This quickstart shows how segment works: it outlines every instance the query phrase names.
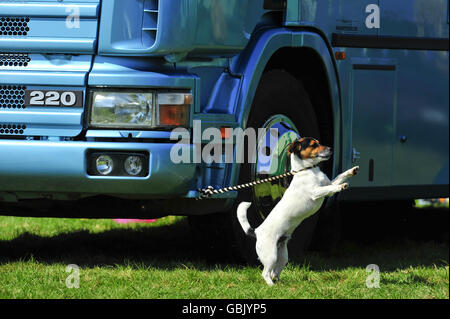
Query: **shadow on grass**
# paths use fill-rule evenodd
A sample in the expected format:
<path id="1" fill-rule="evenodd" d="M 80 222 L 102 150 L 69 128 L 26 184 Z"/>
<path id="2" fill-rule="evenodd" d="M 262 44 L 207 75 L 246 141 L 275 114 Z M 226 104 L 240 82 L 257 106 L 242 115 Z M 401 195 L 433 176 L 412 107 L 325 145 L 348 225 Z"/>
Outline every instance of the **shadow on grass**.
<path id="1" fill-rule="evenodd" d="M 83 267 L 126 265 L 133 267 L 150 267 L 169 270 L 179 268 L 184 264 L 199 270 L 215 269 L 230 266 L 243 266 L 241 264 L 225 262 L 218 251 L 216 256 L 202 256 L 195 246 L 187 219 L 183 219 L 173 224 L 166 226 L 131 229 L 114 229 L 99 233 L 91 233 L 87 231 L 77 231 L 50 237 L 43 237 L 26 233 L 8 241 L 0 241 L 0 264 L 32 259 L 45 264 L 76 264 Z M 367 240 L 367 236 L 359 237 L 348 237 L 332 252 L 311 252 L 307 254 L 304 263 L 310 270 L 321 271 L 337 270 L 352 267 L 364 268 L 370 264 L 378 264 L 383 271 L 393 271 L 410 267 L 424 267 L 448 265 L 449 256 L 448 235 L 448 215 L 447 220 L 446 229 L 447 239 L 442 240 L 441 235 L 431 231 L 432 237 L 419 238 L 413 233 L 406 235 L 395 228 L 387 227 L 383 237 Z M 422 227 L 429 227 L 426 222 L 418 220 L 417 231 Z"/>
<path id="2" fill-rule="evenodd" d="M 383 207 L 382 203 L 373 207 L 367 207 L 351 211 L 347 211 L 341 215 L 343 225 L 341 242 L 336 249 L 328 252 L 310 252 L 305 260 L 312 270 L 344 269 L 350 267 L 360 267 L 364 268 L 368 265 L 375 264 L 379 266 L 381 270 L 386 272 L 413 267 L 448 266 L 449 262 L 449 208 L 441 208 L 408 209 L 397 207 L 395 211 L 390 207 Z"/>
<path id="3" fill-rule="evenodd" d="M 18 261 L 27 260 L 31 258 L 42 263 L 50 264 L 54 263 L 73 264 L 86 267 L 123 265 L 130 264 L 137 264 L 141 266 L 150 266 L 170 269 L 179 265 L 181 261 L 198 260 L 193 246 L 188 224 L 186 218 L 169 226 L 149 227 L 133 229 L 127 228 L 110 230 L 99 233 L 91 233 L 87 231 L 76 231 L 51 237 L 43 237 L 31 234 L 25 233 L 10 241 L 0 241 L 0 264 Z"/>
<path id="4" fill-rule="evenodd" d="M 411 285 L 411 283 L 422 285 L 430 286 L 434 286 L 439 285 L 435 282 L 433 282 L 422 276 L 417 275 L 413 274 L 408 274 L 407 273 L 406 278 L 383 278 L 382 280 L 384 285 L 389 285 L 387 284 L 396 285 Z"/>

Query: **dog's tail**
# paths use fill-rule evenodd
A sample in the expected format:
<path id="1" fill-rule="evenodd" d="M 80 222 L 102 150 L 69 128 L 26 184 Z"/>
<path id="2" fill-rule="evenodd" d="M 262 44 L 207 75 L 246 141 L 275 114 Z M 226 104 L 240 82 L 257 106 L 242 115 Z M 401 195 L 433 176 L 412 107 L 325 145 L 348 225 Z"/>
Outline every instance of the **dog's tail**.
<path id="1" fill-rule="evenodd" d="M 240 203 L 237 209 L 237 216 L 241 226 L 246 234 L 249 236 L 257 238 L 256 237 L 255 230 L 251 227 L 248 221 L 247 216 L 247 211 L 251 204 L 250 202 L 244 202 Z"/>

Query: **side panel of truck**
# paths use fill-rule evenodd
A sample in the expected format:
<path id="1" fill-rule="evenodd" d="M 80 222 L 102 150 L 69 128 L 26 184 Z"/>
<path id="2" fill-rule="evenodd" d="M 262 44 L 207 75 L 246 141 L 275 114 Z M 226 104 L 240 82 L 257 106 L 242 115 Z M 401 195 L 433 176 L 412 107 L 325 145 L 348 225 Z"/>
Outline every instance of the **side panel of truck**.
<path id="1" fill-rule="evenodd" d="M 343 168 L 358 164 L 361 168 L 360 173 L 352 180 L 352 189 L 343 196 L 347 198 L 400 198 L 410 196 L 445 195 L 448 191 L 449 166 L 448 153 L 448 118 L 449 114 L 448 77 L 448 1 L 441 0 L 369 1 L 323 1 L 309 0 L 300 2 L 298 21 L 287 21 L 291 27 L 308 26 L 321 32 L 327 37 L 335 52 L 344 52 L 347 58 L 336 61 L 342 97 L 343 159 Z M 379 26 L 374 25 L 370 17 L 374 12 L 374 8 L 378 10 Z"/>

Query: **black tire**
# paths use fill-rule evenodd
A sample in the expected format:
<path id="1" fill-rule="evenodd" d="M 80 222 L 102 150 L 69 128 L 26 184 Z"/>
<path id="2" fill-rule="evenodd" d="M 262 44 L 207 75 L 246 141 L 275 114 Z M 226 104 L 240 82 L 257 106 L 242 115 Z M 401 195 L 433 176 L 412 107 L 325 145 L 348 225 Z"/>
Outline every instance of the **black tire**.
<path id="1" fill-rule="evenodd" d="M 320 139 L 320 132 L 313 106 L 301 81 L 284 70 L 271 70 L 263 74 L 255 95 L 248 121 L 247 126 L 257 129 L 263 126 L 266 121 L 274 115 L 279 114 L 287 116 L 296 126 L 301 136 L 310 136 Z M 190 217 L 190 223 L 196 233 L 197 241 L 205 250 L 205 242 L 210 254 L 215 254 L 216 249 L 224 248 L 223 241 L 227 241 L 228 252 L 240 254 L 236 260 L 244 260 L 252 264 L 257 263 L 257 256 L 255 250 L 255 239 L 245 235 L 236 217 L 236 207 L 243 201 L 253 202 L 253 189 L 240 190 L 232 211 L 213 216 Z M 304 221 L 293 234 L 288 246 L 290 261 L 302 262 L 306 251 L 312 239 L 318 217 L 316 213 Z M 239 184 L 249 182 L 251 178 L 251 163 L 245 162 L 240 166 Z M 253 204 L 248 211 L 248 220 L 252 227 L 257 228 L 263 221 L 261 215 L 256 211 Z M 220 231 L 215 232 L 218 237 L 209 238 L 205 236 L 211 236 L 211 230 L 215 228 Z M 229 230 L 224 229 L 225 225 L 230 226 Z M 233 240 L 226 234 L 234 235 Z"/>
<path id="2" fill-rule="evenodd" d="M 260 128 L 272 116 L 276 114 L 281 114 L 286 116 L 292 120 L 299 131 L 301 136 L 311 136 L 320 139 L 320 132 L 315 113 L 311 102 L 308 95 L 301 82 L 296 78 L 284 70 L 272 70 L 265 73 L 262 77 L 255 96 L 249 117 L 247 127 Z M 290 261 L 302 262 L 305 252 L 311 241 L 318 216 L 314 215 L 302 222 L 302 223 L 293 234 L 288 246 Z M 245 235 L 236 217 L 236 209 L 233 209 L 231 213 L 237 245 L 244 258 L 250 263 L 257 263 L 257 256 L 255 250 L 255 239 Z M 250 224 L 254 228 L 258 227 L 263 221 L 261 216 L 252 205 L 248 211 L 248 219 Z M 243 163 L 240 169 L 239 184 L 250 181 L 250 163 Z M 234 206 L 236 206 L 243 201 L 253 202 L 253 196 L 252 189 L 248 189 L 240 192 Z"/>

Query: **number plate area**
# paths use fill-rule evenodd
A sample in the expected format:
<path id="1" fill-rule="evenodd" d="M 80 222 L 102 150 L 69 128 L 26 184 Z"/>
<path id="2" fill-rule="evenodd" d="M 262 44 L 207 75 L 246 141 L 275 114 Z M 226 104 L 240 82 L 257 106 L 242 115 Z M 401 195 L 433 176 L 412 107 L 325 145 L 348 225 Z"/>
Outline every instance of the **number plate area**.
<path id="1" fill-rule="evenodd" d="M 25 90 L 25 106 L 36 107 L 72 107 L 79 108 L 83 107 L 83 91 L 63 90 Z"/>

